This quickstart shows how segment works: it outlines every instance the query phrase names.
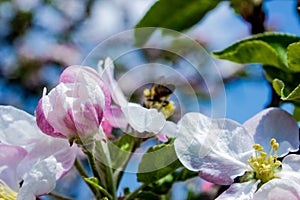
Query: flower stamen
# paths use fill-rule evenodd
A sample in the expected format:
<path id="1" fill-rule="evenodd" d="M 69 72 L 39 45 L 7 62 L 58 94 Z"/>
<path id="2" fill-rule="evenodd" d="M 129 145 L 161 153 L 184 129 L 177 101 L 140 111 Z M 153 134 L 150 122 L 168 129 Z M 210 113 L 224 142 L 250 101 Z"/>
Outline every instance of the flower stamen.
<path id="1" fill-rule="evenodd" d="M 263 148 L 260 144 L 256 144 L 252 147 L 256 150 L 255 152 L 255 156 L 252 156 L 248 161 L 249 164 L 255 173 L 255 178 L 261 180 L 263 184 L 264 183 L 274 178 L 276 178 L 275 174 L 280 168 L 282 163 L 281 162 L 276 159 L 278 159 L 278 155 L 276 153 L 279 147 L 279 145 L 276 140 L 273 137 L 270 141 L 271 149 L 269 153 L 263 152 Z"/>
<path id="2" fill-rule="evenodd" d="M 0 200 L 16 200 L 17 198 L 17 192 L 13 191 L 4 181 L 0 179 Z"/>

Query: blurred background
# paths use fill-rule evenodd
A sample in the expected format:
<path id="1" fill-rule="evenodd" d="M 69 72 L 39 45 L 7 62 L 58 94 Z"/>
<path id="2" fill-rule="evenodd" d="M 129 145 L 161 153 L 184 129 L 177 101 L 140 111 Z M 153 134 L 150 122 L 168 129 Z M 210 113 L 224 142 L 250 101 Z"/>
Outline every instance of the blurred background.
<path id="1" fill-rule="evenodd" d="M 68 0 L 64 1 L 56 0 L 0 0 L 0 105 L 12 105 L 33 114 L 38 101 L 42 94 L 43 86 L 50 90 L 58 83 L 59 75 L 67 66 L 85 63 L 90 52 L 100 43 L 124 31 L 134 28 L 156 1 L 152 0 Z M 244 66 L 225 61 L 215 60 L 208 57 L 216 63 L 223 82 L 217 81 L 213 78 L 208 82 L 192 73 L 187 73 L 185 77 L 195 92 L 197 104 L 200 106 L 199 110 L 206 113 L 211 105 L 211 99 L 220 99 L 220 103 L 226 103 L 225 109 L 226 117 L 242 122 L 249 118 L 272 103 L 272 90 L 265 78 L 260 65 Z M 254 33 L 261 32 L 260 27 L 255 27 L 243 12 L 238 12 L 231 7 L 229 1 L 221 1 L 215 8 L 210 11 L 197 23 L 183 32 L 203 46 L 208 53 L 225 48 L 229 45 Z M 262 21 L 264 30 L 284 32 L 300 36 L 300 24 L 296 0 L 268 0 L 263 2 L 260 12 L 264 13 L 265 17 Z M 144 51 L 116 61 L 117 77 L 126 71 L 138 64 L 157 61 L 175 66 L 179 71 L 183 64 L 167 53 L 148 51 Z M 77 180 L 72 174 L 65 178 L 71 180 L 73 185 L 62 183 L 58 185 L 58 192 L 67 190 L 71 191 L 71 196 L 77 199 L 88 199 L 89 193 L 83 183 Z M 195 184 L 183 183 L 174 186 L 177 192 L 173 199 L 184 199 L 190 187 L 196 187 Z M 138 184 L 134 176 L 129 174 L 122 181 L 124 187 L 136 188 Z M 128 44 L 125 40 L 107 47 L 115 51 Z M 214 77 L 216 72 L 210 72 L 210 68 L 203 66 L 205 76 Z M 289 111 L 293 109 L 291 105 L 285 103 L 282 107 Z M 91 62 L 92 67 L 96 67 L 96 62 Z M 193 110 L 193 105 L 185 110 Z M 83 189 L 75 191 L 75 186 Z M 98 55 L 99 58 L 103 58 L 107 55 Z M 225 93 L 220 94 L 225 87 Z M 133 161 L 132 165 L 136 165 Z"/>

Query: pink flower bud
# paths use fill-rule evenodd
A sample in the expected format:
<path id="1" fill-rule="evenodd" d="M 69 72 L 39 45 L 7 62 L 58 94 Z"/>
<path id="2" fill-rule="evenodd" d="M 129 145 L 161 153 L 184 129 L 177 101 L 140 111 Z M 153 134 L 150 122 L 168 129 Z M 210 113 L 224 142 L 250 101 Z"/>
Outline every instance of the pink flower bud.
<path id="1" fill-rule="evenodd" d="M 97 132 L 102 121 L 104 109 L 105 110 L 109 108 L 111 101 L 109 92 L 105 87 L 101 78 L 96 71 L 89 67 L 77 66 L 70 66 L 61 74 L 60 83 L 46 95 L 46 89 L 38 104 L 36 111 L 37 118 L 36 116 L 38 127 L 45 133 L 51 136 L 72 139 L 79 137 L 84 137 L 92 135 Z"/>

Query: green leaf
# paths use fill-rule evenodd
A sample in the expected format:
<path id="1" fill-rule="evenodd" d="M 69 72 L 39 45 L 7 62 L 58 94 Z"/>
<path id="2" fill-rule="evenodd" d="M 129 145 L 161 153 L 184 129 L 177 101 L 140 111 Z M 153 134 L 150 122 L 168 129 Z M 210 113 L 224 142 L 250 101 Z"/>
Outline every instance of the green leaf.
<path id="1" fill-rule="evenodd" d="M 278 79 L 274 79 L 272 83 L 274 90 L 275 88 L 276 93 L 280 95 L 282 100 L 287 101 L 287 100 L 300 101 L 300 84 L 295 88 L 291 91 L 288 91 L 285 87 L 285 85 L 283 81 Z"/>
<path id="2" fill-rule="evenodd" d="M 113 143 L 107 143 L 110 145 L 108 145 L 110 153 L 112 160 L 112 168 L 114 169 L 118 169 L 123 167 L 130 155 L 135 143 L 134 138 L 128 134 L 124 134 L 119 140 Z"/>
<path id="3" fill-rule="evenodd" d="M 300 41 L 300 38 L 296 36 L 278 33 L 263 33 L 240 41 L 219 52 L 214 52 L 213 54 L 216 58 L 225 59 L 235 62 L 244 64 L 247 63 L 260 63 L 266 65 L 273 66 L 285 71 L 292 71 L 288 68 L 287 51 L 287 47 L 291 44 Z M 292 47 L 292 52 L 294 50 Z"/>
<path id="4" fill-rule="evenodd" d="M 139 167 L 137 177 L 139 182 L 150 183 L 152 183 L 160 179 L 173 172 L 177 169 L 182 166 L 176 155 L 173 144 L 163 144 L 161 145 L 156 146 L 149 148 L 149 149 L 144 155 L 139 165 Z"/>
<path id="5" fill-rule="evenodd" d="M 297 43 L 293 43 L 288 46 L 287 51 L 288 66 L 290 70 L 296 72 L 300 72 L 300 42 L 295 42 Z"/>
<path id="6" fill-rule="evenodd" d="M 176 30 L 181 31 L 191 27 L 201 20 L 205 15 L 209 11 L 216 7 L 221 0 L 172 0 L 172 2 L 169 0 L 159 0 L 151 7 L 145 15 L 138 23 L 135 28 L 150 27 L 158 27 Z M 141 45 L 145 43 L 151 35 L 154 30 L 155 29 L 151 29 L 150 31 L 144 32 L 137 31 L 136 34 L 137 44 Z"/>

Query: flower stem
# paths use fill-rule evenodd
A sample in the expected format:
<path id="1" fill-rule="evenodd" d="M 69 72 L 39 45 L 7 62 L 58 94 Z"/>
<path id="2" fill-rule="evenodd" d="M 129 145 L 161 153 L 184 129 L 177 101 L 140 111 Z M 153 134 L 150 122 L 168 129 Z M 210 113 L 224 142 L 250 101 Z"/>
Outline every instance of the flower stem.
<path id="1" fill-rule="evenodd" d="M 95 197 L 99 197 L 99 193 L 95 187 L 89 184 L 85 181 L 85 178 L 88 178 L 88 175 L 84 169 L 80 161 L 76 158 L 75 161 L 74 165 L 79 174 L 87 184 L 90 189 L 94 195 Z"/>
<path id="2" fill-rule="evenodd" d="M 134 199 L 138 193 L 148 185 L 149 184 L 144 183 L 135 190 L 123 199 L 123 200 L 127 200 Z"/>
<path id="3" fill-rule="evenodd" d="M 76 169 L 80 175 L 82 177 L 87 178 L 88 176 L 88 175 L 82 165 L 80 161 L 76 158 L 75 161 L 74 165 Z"/>
<path id="4" fill-rule="evenodd" d="M 95 184 L 89 180 L 87 179 L 84 180 L 89 184 L 92 185 L 98 189 L 107 197 L 112 200 L 113 200 L 113 197 L 108 193 L 106 189 L 101 186 L 97 184 Z"/>
<path id="5" fill-rule="evenodd" d="M 91 152 L 87 150 L 88 151 L 84 151 L 84 152 L 86 155 L 88 159 L 90 166 L 90 167 L 95 178 L 96 178 L 100 181 L 101 180 L 99 174 L 97 170 L 97 165 L 96 167 L 95 159 L 93 153 L 91 153 Z"/>

